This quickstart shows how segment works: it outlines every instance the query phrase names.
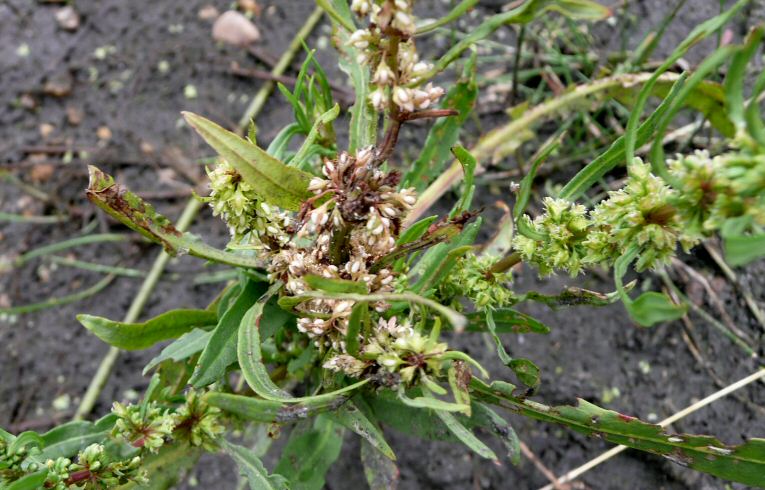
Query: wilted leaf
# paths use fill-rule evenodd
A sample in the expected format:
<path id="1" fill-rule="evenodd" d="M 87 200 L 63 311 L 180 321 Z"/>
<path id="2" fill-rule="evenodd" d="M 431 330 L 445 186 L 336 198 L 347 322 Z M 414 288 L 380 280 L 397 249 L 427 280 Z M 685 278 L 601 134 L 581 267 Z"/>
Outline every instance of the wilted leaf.
<path id="1" fill-rule="evenodd" d="M 269 475 L 261 460 L 257 457 L 253 451 L 245 447 L 233 444 L 223 440 L 220 444 L 228 455 L 235 461 L 240 472 L 248 481 L 250 490 L 285 490 L 288 488 L 286 479 L 282 476 L 278 474 Z"/>

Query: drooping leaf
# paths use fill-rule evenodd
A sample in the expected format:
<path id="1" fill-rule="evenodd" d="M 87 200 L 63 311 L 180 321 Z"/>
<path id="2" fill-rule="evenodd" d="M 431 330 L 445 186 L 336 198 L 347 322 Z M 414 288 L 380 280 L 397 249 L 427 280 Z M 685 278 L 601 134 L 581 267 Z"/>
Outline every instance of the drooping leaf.
<path id="1" fill-rule="evenodd" d="M 348 353 L 353 356 L 357 356 L 360 349 L 359 335 L 361 331 L 362 323 L 365 322 L 368 317 L 368 309 L 369 307 L 367 303 L 357 303 L 352 310 L 348 322 L 348 328 L 346 336 L 346 349 Z"/>
<path id="2" fill-rule="evenodd" d="M 193 329 L 176 340 L 167 346 L 144 367 L 143 374 L 145 375 L 152 369 L 165 361 L 170 360 L 178 362 L 186 359 L 202 351 L 208 343 L 213 332 L 199 329 Z"/>
<path id="3" fill-rule="evenodd" d="M 427 409 L 442 412 L 466 412 L 469 408 L 465 404 L 457 403 L 447 402 L 431 396 L 415 396 L 414 398 L 410 398 L 403 390 L 399 390 L 398 394 L 398 398 L 403 404 L 412 408 L 423 409 Z"/>
<path id="4" fill-rule="evenodd" d="M 550 332 L 550 327 L 531 316 L 511 308 L 497 308 L 492 311 L 492 316 L 495 323 L 495 329 L 497 333 L 511 333 L 522 334 L 531 333 L 546 334 Z M 483 312 L 477 311 L 466 314 L 469 322 L 467 330 L 475 332 L 486 332 L 485 317 Z"/>
<path id="5" fill-rule="evenodd" d="M 261 262 L 252 257 L 220 250 L 206 244 L 198 237 L 189 233 L 181 233 L 170 220 L 156 211 L 153 206 L 114 181 L 113 177 L 93 166 L 89 166 L 89 183 L 86 193 L 88 199 L 115 219 L 154 242 L 161 244 L 168 254 L 173 255 L 185 253 L 214 262 L 245 268 L 255 268 L 262 267 Z"/>
<path id="6" fill-rule="evenodd" d="M 354 405 L 352 401 L 348 401 L 343 404 L 335 411 L 327 414 L 331 419 L 356 433 L 368 444 L 391 461 L 396 459 L 394 452 L 385 439 L 383 434 L 379 427 L 373 422 L 360 410 Z"/>
<path id="7" fill-rule="evenodd" d="M 540 382 L 540 369 L 531 360 L 523 358 L 514 358 L 507 364 L 514 372 L 520 381 L 525 385 L 533 389 L 539 386 Z"/>
<path id="8" fill-rule="evenodd" d="M 522 296 L 523 300 L 531 300 L 545 304 L 551 308 L 555 309 L 562 306 L 566 307 L 584 305 L 597 307 L 612 304 L 620 299 L 617 292 L 603 293 L 588 290 L 576 287 L 566 287 L 560 294 L 552 295 L 548 295 L 533 291 L 529 291 Z M 628 292 L 635 287 L 636 283 L 633 281 L 623 287 Z"/>
<path id="9" fill-rule="evenodd" d="M 217 324 L 217 313 L 207 310 L 179 309 L 168 311 L 143 323 L 127 323 L 114 321 L 93 315 L 81 314 L 77 316 L 78 321 L 95 335 L 105 342 L 115 347 L 125 350 L 139 350 L 148 348 L 160 341 L 177 338 L 196 327 L 203 327 Z"/>
<path id="10" fill-rule="evenodd" d="M 222 439 L 221 445 L 227 454 L 235 461 L 240 472 L 247 480 L 250 490 L 288 490 L 287 480 L 282 476 L 278 474 L 269 475 L 261 460 L 248 448 L 230 443 Z"/>
<path id="11" fill-rule="evenodd" d="M 687 306 L 673 303 L 667 295 L 652 291 L 648 291 L 643 293 L 634 300 L 625 304 L 632 319 L 642 326 L 651 326 L 657 323 L 679 319 L 687 313 Z"/>
<path id="12" fill-rule="evenodd" d="M 596 436 L 614 443 L 660 455 L 682 465 L 726 479 L 758 487 L 765 486 L 765 439 L 753 438 L 738 446 L 731 446 L 722 443 L 714 437 L 671 433 L 660 426 L 643 422 L 633 417 L 601 408 L 579 398 L 577 406 L 549 406 L 526 399 L 511 397 L 493 390 L 474 378 L 473 383 L 474 395 L 488 402 L 540 420 L 562 424 L 584 434 Z"/>
<path id="13" fill-rule="evenodd" d="M 456 440 L 450 432 L 432 410 L 425 410 L 408 406 L 398 399 L 396 393 L 390 390 L 386 390 L 370 395 L 363 395 L 362 400 L 358 405 L 361 410 L 369 413 L 369 417 L 395 429 L 404 434 L 413 435 L 430 440 Z"/>
<path id="14" fill-rule="evenodd" d="M 455 145 L 451 150 L 454 155 L 463 167 L 464 175 L 463 182 L 464 186 L 460 200 L 455 206 L 451 214 L 452 218 L 464 212 L 469 210 L 475 189 L 474 180 L 475 171 L 477 166 L 477 162 L 474 156 L 466 149 L 460 145 Z"/>
<path id="15" fill-rule="evenodd" d="M 242 290 L 235 301 L 221 317 L 199 359 L 196 370 L 189 381 L 196 389 L 209 385 L 222 377 L 229 365 L 237 361 L 237 336 L 240 324 L 245 314 L 253 303 L 266 291 L 266 284 L 247 280 Z"/>
<path id="16" fill-rule="evenodd" d="M 438 219 L 437 214 L 423 219 L 413 224 L 403 232 L 399 236 L 396 243 L 397 246 L 405 245 L 418 240 L 427 232 L 429 227 Z"/>
<path id="17" fill-rule="evenodd" d="M 364 473 L 370 490 L 397 490 L 400 478 L 400 473 L 397 466 L 393 460 L 386 457 L 364 438 L 361 443 L 360 454 L 361 461 L 364 469 Z"/>
<path id="18" fill-rule="evenodd" d="M 299 425 L 294 429 L 282 453 L 281 458 L 274 471 L 288 477 L 290 489 L 295 490 L 319 490 L 324 486 L 326 473 L 340 453 L 343 441 L 343 429 L 326 416 L 320 415 L 311 422 Z"/>
<path id="19" fill-rule="evenodd" d="M 493 460 L 497 460 L 496 454 L 459 421 L 453 414 L 448 411 L 435 409 L 436 414 L 457 439 L 479 455 L 484 458 Z M 425 397 L 431 397 L 430 400 L 437 400 L 427 393 L 424 393 Z"/>
<path id="20" fill-rule="evenodd" d="M 484 428 L 499 439 L 508 451 L 508 457 L 514 466 L 519 464 L 521 456 L 520 444 L 520 440 L 516 432 L 508 422 L 488 406 L 480 402 L 473 402 L 473 415 L 470 420 L 470 425 Z"/>
<path id="21" fill-rule="evenodd" d="M 310 174 L 284 164 L 257 146 L 252 144 L 233 133 L 202 117 L 192 113 L 183 112 L 185 119 L 202 137 L 210 145 L 231 165 L 238 171 L 246 182 L 251 185 L 257 194 L 267 202 L 287 210 L 297 211 L 305 200 L 313 195 L 307 188 L 311 178 Z"/>

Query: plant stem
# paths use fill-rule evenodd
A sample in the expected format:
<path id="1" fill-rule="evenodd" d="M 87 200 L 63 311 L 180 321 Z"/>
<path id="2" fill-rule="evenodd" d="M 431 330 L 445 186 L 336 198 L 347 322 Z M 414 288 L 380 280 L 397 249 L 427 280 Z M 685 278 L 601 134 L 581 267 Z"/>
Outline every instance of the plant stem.
<path id="1" fill-rule="evenodd" d="M 74 416 L 75 421 L 81 419 L 91 412 L 98 398 L 110 375 L 119 354 L 119 349 L 111 347 L 101 362 Z M 166 252 L 162 251 L 155 261 L 126 315 L 124 322 L 134 322 L 138 317 L 164 270 L 170 258 Z M 297 34 L 271 73 L 276 76 L 284 73 L 301 47 L 303 41 L 311 32 L 323 15 L 322 9 L 317 7 Z M 262 110 L 274 87 L 274 83 L 270 80 L 262 86 L 250 104 L 239 122 L 238 133 L 243 134 L 252 119 L 256 117 Z M 188 202 L 176 226 L 179 231 L 187 230 L 201 207 L 201 203 L 192 197 Z"/>
<path id="2" fill-rule="evenodd" d="M 41 302 L 13 307 L 5 308 L 0 308 L 0 314 L 5 314 L 14 315 L 28 313 L 44 309 L 68 304 L 82 300 L 99 292 L 111 283 L 115 276 L 109 275 L 102 279 L 91 287 L 62 297 L 52 298 Z"/>
<path id="3" fill-rule="evenodd" d="M 765 379 L 765 369 L 761 368 L 758 371 L 714 393 L 661 421 L 658 425 L 662 427 L 666 427 L 675 422 L 722 398 L 735 391 L 759 380 Z M 627 449 L 627 446 L 619 445 L 603 453 L 597 457 L 582 465 L 575 469 L 568 472 L 563 476 L 557 479 L 560 484 L 564 484 L 573 481 L 586 472 Z M 538 490 L 553 490 L 553 485 L 547 485 Z"/>

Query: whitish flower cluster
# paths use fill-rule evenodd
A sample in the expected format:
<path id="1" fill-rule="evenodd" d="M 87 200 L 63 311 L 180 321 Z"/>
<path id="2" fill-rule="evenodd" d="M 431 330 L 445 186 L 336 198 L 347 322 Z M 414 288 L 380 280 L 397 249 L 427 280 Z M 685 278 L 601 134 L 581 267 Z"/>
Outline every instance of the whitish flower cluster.
<path id="1" fill-rule="evenodd" d="M 397 173 L 386 173 L 372 166 L 373 148 L 361 149 L 354 157 L 344 152 L 333 160 L 325 160 L 323 167 L 324 178 L 315 177 L 309 187 L 315 195 L 312 205 L 304 210 L 297 238 L 271 257 L 270 272 L 273 278 L 283 280 L 287 294 L 299 295 L 311 289 L 304 279 L 308 274 L 330 279 L 341 279 L 365 283 L 370 293 L 393 292 L 394 275 L 390 269 L 384 267 L 372 268 L 381 258 L 393 251 L 403 218 L 417 199 L 412 189 L 395 190 L 400 178 Z M 297 309 L 303 316 L 298 321 L 298 329 L 317 340 L 317 345 L 343 351 L 348 322 L 353 305 L 351 300 L 315 299 L 300 304 Z M 377 311 L 384 311 L 388 305 L 384 303 L 375 303 Z"/>
<path id="2" fill-rule="evenodd" d="M 232 238 L 238 241 L 249 235 L 252 244 L 264 248 L 276 248 L 289 241 L 289 236 L 285 231 L 291 224 L 291 219 L 289 215 L 274 208 L 261 200 L 252 187 L 241 176 L 238 171 L 224 160 L 220 160 L 213 170 L 207 169 L 211 189 L 210 196 L 205 199 L 211 205 L 214 215 L 222 217 L 228 224 Z"/>
<path id="3" fill-rule="evenodd" d="M 105 489 L 114 488 L 131 482 L 141 485 L 149 483 L 145 473 L 141 468 L 141 458 L 137 456 L 124 460 L 111 460 L 102 444 L 92 444 L 80 452 L 74 462 L 68 458 L 62 457 L 47 461 L 47 476 L 43 488 L 58 490 L 81 489 Z"/>
<path id="4" fill-rule="evenodd" d="M 480 257 L 471 252 L 458 260 L 455 267 L 439 288 L 441 296 L 446 300 L 461 296 L 467 298 L 478 308 L 507 306 L 513 303 L 515 298 L 512 292 L 506 285 L 512 281 L 512 276 L 510 272 L 503 272 L 495 273 L 490 271 L 491 266 L 497 262 L 497 257 L 487 256 Z"/>
<path id="5" fill-rule="evenodd" d="M 396 110 L 407 112 L 425 109 L 434 104 L 443 95 L 444 90 L 429 83 L 422 87 L 423 78 L 433 69 L 431 64 L 420 61 L 413 38 L 416 28 L 412 11 L 412 0 L 353 0 L 352 9 L 360 16 L 369 18 L 368 28 L 355 31 L 348 39 L 348 43 L 359 50 L 358 61 L 370 65 L 374 87 L 368 99 L 378 111 L 391 110 L 391 103 L 395 105 Z"/>

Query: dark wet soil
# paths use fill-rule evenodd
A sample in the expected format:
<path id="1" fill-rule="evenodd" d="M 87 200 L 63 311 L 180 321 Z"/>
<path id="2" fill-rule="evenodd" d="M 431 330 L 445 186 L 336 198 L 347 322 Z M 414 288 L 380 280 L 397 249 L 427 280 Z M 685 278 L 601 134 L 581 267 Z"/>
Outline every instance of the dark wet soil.
<path id="1" fill-rule="evenodd" d="M 95 163 L 156 204 L 160 211 L 172 217 L 180 214 L 191 184 L 202 175 L 202 167 L 194 162 L 211 154 L 178 120 L 181 109 L 200 113 L 233 127 L 262 81 L 237 78 L 226 72 L 230 62 L 268 69 L 243 50 L 216 46 L 210 38 L 210 22 L 198 18 L 199 9 L 211 3 L 223 12 L 230 2 L 219 0 L 150 1 L 78 0 L 75 6 L 82 18 L 78 30 L 69 33 L 56 26 L 56 4 L 26 0 L 0 1 L 0 167 L 43 191 L 44 200 L 27 195 L 14 185 L 0 182 L 0 212 L 36 215 L 62 214 L 69 217 L 59 224 L 0 223 L 0 256 L 9 257 L 80 234 L 95 218 L 98 231 L 124 231 L 97 214 L 83 198 L 87 163 Z M 550 336 L 508 336 L 504 342 L 512 353 L 535 360 L 545 376 L 537 397 L 549 403 L 569 403 L 578 397 L 656 422 L 719 388 L 713 376 L 726 385 L 754 371 L 758 364 L 694 314 L 690 331 L 681 321 L 643 330 L 630 323 L 620 305 L 599 309 L 578 308 L 555 311 L 529 304 L 528 310 L 553 328 Z M 0 318 L 0 426 L 18 431 L 28 428 L 42 430 L 72 414 L 107 347 L 80 327 L 74 318 L 79 311 L 121 319 L 140 284 L 140 279 L 121 277 L 102 292 L 79 303 L 12 318 Z M 517 467 L 478 460 L 462 446 L 414 439 L 391 431 L 390 439 L 398 455 L 402 489 L 537 488 L 548 482 L 527 458 Z M 724 488 L 726 483 L 688 470 L 657 457 L 628 451 L 584 475 L 581 489 L 677 489 Z M 724 442 L 740 442 L 746 436 L 765 436 L 765 389 L 759 383 L 675 423 L 673 430 L 717 434 Z M 72 293 L 96 283 L 102 275 L 35 260 L 0 277 L 0 305 L 22 305 Z M 517 431 L 540 460 L 558 475 L 607 450 L 609 445 L 560 428 L 511 416 Z M 193 277 L 214 270 L 186 257 L 172 261 L 142 314 L 147 318 L 171 308 L 201 306 L 212 298 L 221 284 L 193 284 Z M 264 12 L 255 20 L 264 37 L 257 47 L 277 58 L 313 8 L 309 0 L 259 0 Z M 615 23 L 602 23 L 593 29 L 603 49 L 633 48 L 647 29 L 658 24 L 674 2 L 635 1 Z M 726 280 L 705 251 L 684 259 L 709 279 L 735 324 L 761 343 L 763 329 L 749 312 L 737 289 Z M 82 260 L 148 270 L 159 249 L 135 241 L 85 246 L 65 253 Z M 127 400 L 146 386 L 140 370 L 155 350 L 122 354 L 95 410 L 104 414 L 112 400 Z M 224 457 L 206 456 L 183 487 L 235 489 L 236 468 Z M 357 440 L 349 437 L 340 459 L 328 475 L 328 489 L 365 488 Z M 690 29 L 719 9 L 716 1 L 690 0 L 660 46 L 659 52 L 669 52 Z M 554 292 L 573 284 L 599 291 L 611 291 L 611 281 L 597 277 L 576 282 L 564 277 L 541 280 L 529 269 L 517 276 L 516 289 Z M 287 104 L 275 94 L 257 121 L 260 141 L 268 142 L 291 117 Z M 467 335 L 453 341 L 485 364 L 496 378 L 511 376 L 498 361 L 488 338 Z M 225 228 L 204 209 L 191 229 L 219 246 L 227 240 Z M 765 262 L 737 272 L 761 306 L 765 301 Z M 310 38 L 325 66 L 333 65 L 326 23 Z M 737 38 L 762 15 L 763 6 L 757 5 L 732 28 Z M 423 131 L 415 129 L 405 133 L 402 155 L 409 155 Z M 719 317 L 697 283 L 686 291 Z M 687 58 L 693 64 L 711 45 L 703 43 Z M 421 2 L 421 9 L 444 10 L 443 2 Z M 502 120 L 491 114 L 482 122 L 484 131 Z M 699 355 L 695 358 L 684 338 L 689 330 Z M 503 2 L 481 2 L 480 16 Z M 637 287 L 657 287 L 657 281 L 646 276 Z M 479 204 L 490 205 L 498 197 L 486 194 Z M 338 83 L 346 82 L 334 69 Z"/>

